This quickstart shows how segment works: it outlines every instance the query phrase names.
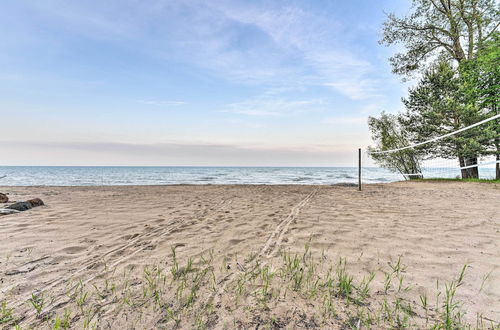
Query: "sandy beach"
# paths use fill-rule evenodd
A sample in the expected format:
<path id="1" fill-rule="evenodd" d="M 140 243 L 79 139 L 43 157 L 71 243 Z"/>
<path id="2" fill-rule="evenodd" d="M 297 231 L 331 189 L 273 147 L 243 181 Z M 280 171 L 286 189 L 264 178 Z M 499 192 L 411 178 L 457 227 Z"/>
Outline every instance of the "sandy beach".
<path id="1" fill-rule="evenodd" d="M 1 192 L 8 193 L 11 201 L 40 197 L 47 205 L 16 214 L 0 217 L 0 302 L 5 301 L 13 319 L 0 325 L 10 328 L 14 321 L 24 327 L 45 328 L 67 321 L 70 327 L 125 328 L 332 328 L 361 327 L 368 321 L 375 328 L 391 327 L 401 321 L 416 327 L 427 327 L 443 317 L 442 306 L 446 299 L 445 284 L 458 283 L 454 299 L 465 314 L 462 319 L 476 326 L 479 319 L 487 327 L 500 321 L 500 184 L 491 183 L 445 182 L 400 182 L 388 184 L 365 185 L 361 193 L 353 187 L 334 186 L 244 185 L 108 186 L 98 187 L 0 187 Z M 329 271 L 337 282 L 335 292 L 325 295 Z M 294 270 L 287 259 L 296 255 L 304 265 Z M 352 277 L 353 288 L 345 290 L 341 277 L 346 274 Z M 303 272 L 304 281 L 297 284 L 297 271 Z M 457 279 L 465 264 L 464 279 Z M 362 292 L 367 280 L 371 289 Z"/>

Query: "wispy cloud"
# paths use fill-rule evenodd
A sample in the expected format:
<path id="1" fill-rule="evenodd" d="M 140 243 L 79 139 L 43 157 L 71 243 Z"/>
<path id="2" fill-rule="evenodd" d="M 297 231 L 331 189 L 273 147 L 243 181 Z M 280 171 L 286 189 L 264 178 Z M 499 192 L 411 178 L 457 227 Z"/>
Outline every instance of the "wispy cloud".
<path id="1" fill-rule="evenodd" d="M 36 118 L 43 108 L 46 126 L 35 120 L 18 128 L 6 128 L 11 138 L 48 140 L 56 134 L 68 141 L 84 136 L 97 141 L 156 142 L 172 139 L 183 141 L 200 140 L 199 148 L 177 145 L 190 151 L 228 149 L 249 151 L 236 144 L 246 142 L 265 145 L 279 141 L 284 144 L 273 151 L 301 145 L 306 151 L 318 142 L 339 140 L 361 144 L 369 138 L 364 125 L 365 117 L 385 109 L 396 109 L 402 92 L 389 83 L 390 71 L 385 59 L 387 54 L 377 50 L 373 29 L 378 27 L 377 18 L 368 8 L 386 6 L 388 1 L 365 1 L 365 19 L 361 25 L 357 20 L 359 5 L 349 1 L 325 2 L 285 0 L 256 1 L 234 0 L 154 0 L 142 2 L 135 0 L 81 1 L 47 0 L 43 1 L 13 1 L 6 3 L 0 15 L 0 26 L 5 30 L 0 47 L 0 85 L 6 92 L 0 106 L 6 112 L 23 111 L 27 118 Z M 157 154 L 174 150 L 173 145 L 148 153 L 151 160 Z M 203 141 L 221 142 L 218 146 L 203 145 Z M 142 110 L 150 111 L 154 116 L 145 116 Z M 234 119 L 235 125 L 226 124 Z"/>
<path id="2" fill-rule="evenodd" d="M 379 95 L 378 89 L 379 81 L 369 78 L 374 69 L 371 63 L 359 57 L 350 50 L 342 35 L 341 24 L 333 18 L 324 16 L 318 13 L 308 12 L 300 8 L 290 6 L 283 8 L 282 6 L 276 7 L 269 6 L 264 8 L 250 5 L 226 5 L 218 5 L 218 7 L 229 19 L 253 26 L 257 28 L 272 39 L 277 47 L 301 59 L 304 71 L 300 72 L 301 79 L 289 82 L 292 84 L 297 82 L 308 85 L 322 85 L 327 86 L 354 100 L 365 99 Z"/>
<path id="3" fill-rule="evenodd" d="M 377 90 L 376 85 L 378 84 L 377 81 L 368 79 L 359 79 L 353 78 L 346 78 L 343 80 L 339 80 L 332 82 L 328 82 L 324 85 L 335 89 L 342 94 L 354 100 L 362 100 L 380 97 L 383 97 L 381 93 Z"/>
<path id="4" fill-rule="evenodd" d="M 353 100 L 365 99 L 377 94 L 379 82 L 370 77 L 374 69 L 370 62 L 361 58 L 349 46 L 340 20 L 320 12 L 304 9 L 290 3 L 272 3 L 233 1 L 222 1 L 180 0 L 175 2 L 169 1 L 154 1 L 143 5 L 131 15 L 129 2 L 117 7 L 102 4 L 91 8 L 81 4 L 63 4 L 58 1 L 36 6 L 57 18 L 66 28 L 97 39 L 111 38 L 132 40 L 131 45 L 139 47 L 152 55 L 165 58 L 186 61 L 206 69 L 214 74 L 243 83 L 268 84 L 274 86 L 327 86 Z M 148 42 L 152 28 L 156 31 L 154 41 Z"/>
<path id="5" fill-rule="evenodd" d="M 324 102 L 320 99 L 306 100 L 290 100 L 266 97 L 260 97 L 236 103 L 229 104 L 226 110 L 221 110 L 224 112 L 228 112 L 252 116 L 274 116 L 291 115 L 304 112 L 318 111 Z"/>

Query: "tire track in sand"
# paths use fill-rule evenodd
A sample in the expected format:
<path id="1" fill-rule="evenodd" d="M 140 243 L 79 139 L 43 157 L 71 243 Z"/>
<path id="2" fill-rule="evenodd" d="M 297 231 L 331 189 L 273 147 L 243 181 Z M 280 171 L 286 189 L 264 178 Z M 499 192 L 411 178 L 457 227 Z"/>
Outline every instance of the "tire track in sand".
<path id="1" fill-rule="evenodd" d="M 186 219 L 182 219 L 177 222 L 177 225 L 168 228 L 162 231 L 160 235 L 154 237 L 148 244 L 144 244 L 138 249 L 133 251 L 114 261 L 107 266 L 108 270 L 96 273 L 80 283 L 87 284 L 98 276 L 104 276 L 109 273 L 112 272 L 114 267 L 148 248 L 155 243 L 159 243 L 163 237 L 184 226 L 187 226 L 191 223 L 186 223 Z M 201 217 L 205 218 L 211 213 L 222 210 L 231 204 L 233 200 L 227 199 L 223 199 L 210 210 L 204 209 L 198 212 L 189 218 L 194 221 Z M 104 256 L 112 256 L 119 252 L 125 252 L 126 249 L 143 239 L 148 240 L 151 233 L 151 230 L 139 236 L 134 238 L 132 242 L 130 241 L 118 248 L 114 248 L 106 252 Z M 88 264 L 72 273 L 67 277 L 61 277 L 45 286 L 39 291 L 45 292 L 90 268 Z M 45 313 L 50 313 L 55 309 L 68 303 L 70 299 L 64 296 L 52 300 L 50 305 L 46 307 Z M 31 310 L 26 313 L 24 318 L 19 322 L 21 323 L 32 322 L 35 318 L 34 314 Z M 31 296 L 26 295 L 15 304 L 14 307 L 19 307 L 25 303 Z M 96 261 L 92 261 L 88 263 L 91 265 Z M 79 284 L 72 286 L 76 287 Z"/>
<path id="2" fill-rule="evenodd" d="M 213 300 L 213 305 L 217 307 L 218 312 L 227 313 L 221 306 L 221 298 L 227 286 L 234 281 L 234 275 L 253 269 L 259 265 L 265 265 L 268 259 L 275 255 L 279 250 L 290 225 L 297 217 L 299 215 L 300 211 L 315 195 L 320 188 L 316 188 L 292 208 L 288 216 L 279 223 L 266 241 L 266 242 L 257 255 L 252 258 L 247 262 L 242 265 L 238 264 L 240 270 L 232 272 L 223 278 L 218 284 L 222 286 L 217 291 L 209 300 Z M 217 321 L 221 318 L 217 315 Z"/>
<path id="3" fill-rule="evenodd" d="M 260 257 L 264 257 L 268 258 L 273 256 L 278 251 L 284 237 L 292 221 L 296 219 L 300 211 L 312 198 L 317 192 L 319 188 L 316 189 L 305 197 L 305 198 L 292 208 L 289 214 L 285 219 L 281 221 L 265 243 L 258 255 Z"/>

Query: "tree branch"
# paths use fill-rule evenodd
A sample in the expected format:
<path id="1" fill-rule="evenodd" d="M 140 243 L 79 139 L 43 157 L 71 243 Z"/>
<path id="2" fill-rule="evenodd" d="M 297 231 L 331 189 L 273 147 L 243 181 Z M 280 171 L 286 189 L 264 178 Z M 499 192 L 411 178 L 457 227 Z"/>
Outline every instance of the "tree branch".
<path id="1" fill-rule="evenodd" d="M 398 24 L 401 28 L 406 29 L 418 31 L 421 31 L 436 30 L 446 35 L 451 38 L 452 38 L 452 36 L 450 32 L 440 27 L 433 24 L 428 24 L 421 26 L 414 24 L 407 23 L 406 21 L 392 17 L 391 19 L 394 23 Z"/>
<path id="2" fill-rule="evenodd" d="M 437 10 L 446 15 L 446 11 L 445 11 L 441 8 L 435 3 L 435 0 L 430 0 L 433 5 Z"/>
<path id="3" fill-rule="evenodd" d="M 485 41 L 489 39 L 497 29 L 500 25 L 500 22 L 498 22 L 495 26 L 482 41 Z"/>

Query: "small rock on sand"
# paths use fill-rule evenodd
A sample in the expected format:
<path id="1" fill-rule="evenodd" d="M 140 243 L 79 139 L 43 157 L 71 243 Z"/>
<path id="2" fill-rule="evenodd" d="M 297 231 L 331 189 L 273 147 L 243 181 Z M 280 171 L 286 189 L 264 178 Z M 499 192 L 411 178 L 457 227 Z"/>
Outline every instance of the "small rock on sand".
<path id="1" fill-rule="evenodd" d="M 5 210 L 9 209 L 7 210 L 25 211 L 31 209 L 31 208 L 40 206 L 44 205 L 44 203 L 41 199 L 37 198 L 34 199 L 31 199 L 27 201 L 25 201 L 17 202 L 8 206 L 3 209 Z"/>
<path id="2" fill-rule="evenodd" d="M 29 202 L 17 202 L 13 204 L 6 207 L 6 209 L 11 209 L 19 211 L 25 211 L 30 209 L 33 207 L 31 203 Z"/>
<path id="3" fill-rule="evenodd" d="M 33 207 L 43 206 L 44 202 L 39 198 L 34 198 L 36 199 L 31 199 L 26 202 L 29 202 L 32 206 Z"/>
<path id="4" fill-rule="evenodd" d="M 6 194 L 0 193 L 0 203 L 7 203 L 8 201 L 8 196 Z"/>

